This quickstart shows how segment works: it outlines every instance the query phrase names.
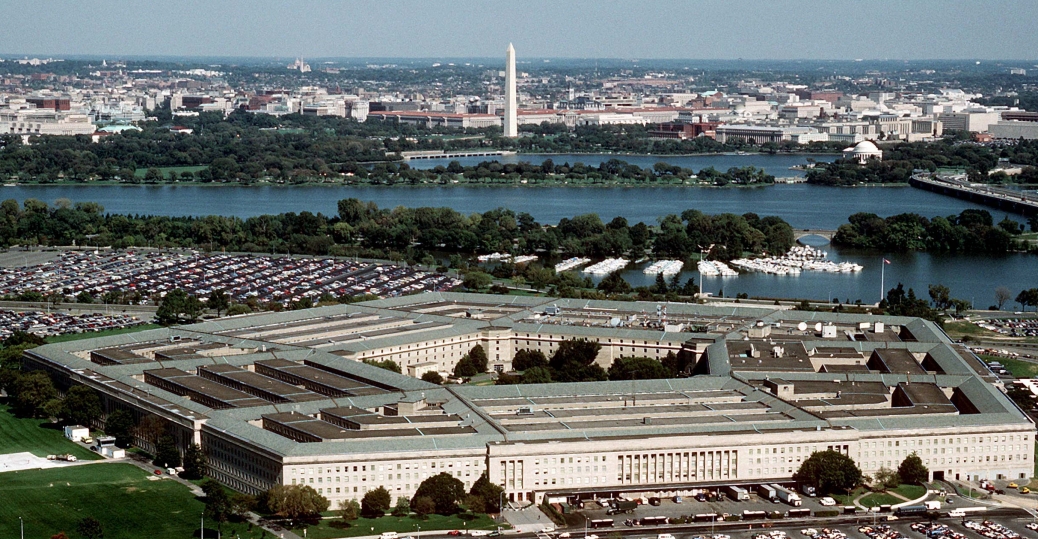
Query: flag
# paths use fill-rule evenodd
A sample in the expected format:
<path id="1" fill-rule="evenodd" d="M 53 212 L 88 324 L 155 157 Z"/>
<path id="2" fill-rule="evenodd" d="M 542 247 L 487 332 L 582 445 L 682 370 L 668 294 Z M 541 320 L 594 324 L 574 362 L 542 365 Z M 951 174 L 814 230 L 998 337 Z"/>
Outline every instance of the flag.
<path id="1" fill-rule="evenodd" d="M 888 264 L 888 266 L 892 262 L 884 258 L 883 261 L 884 264 Z"/>

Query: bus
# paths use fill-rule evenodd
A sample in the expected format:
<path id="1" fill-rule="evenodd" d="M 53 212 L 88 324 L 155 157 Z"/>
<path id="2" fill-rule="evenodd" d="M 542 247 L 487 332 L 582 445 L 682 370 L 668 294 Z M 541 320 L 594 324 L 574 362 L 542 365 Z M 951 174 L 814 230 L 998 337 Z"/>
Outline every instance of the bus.
<path id="1" fill-rule="evenodd" d="M 596 520 L 591 520 L 589 524 L 591 528 L 606 528 L 613 527 L 614 523 L 613 519 L 594 519 Z"/>

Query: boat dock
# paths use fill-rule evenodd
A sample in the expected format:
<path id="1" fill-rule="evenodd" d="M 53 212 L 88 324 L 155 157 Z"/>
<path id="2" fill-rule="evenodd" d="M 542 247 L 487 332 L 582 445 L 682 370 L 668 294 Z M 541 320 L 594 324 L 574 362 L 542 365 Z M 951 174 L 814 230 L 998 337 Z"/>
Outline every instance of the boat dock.
<path id="1" fill-rule="evenodd" d="M 1038 215 L 1038 196 L 1013 190 L 996 187 L 984 184 L 973 184 L 961 179 L 939 176 L 935 174 L 924 173 L 911 176 L 909 183 L 914 187 L 974 202 L 1025 215 Z"/>

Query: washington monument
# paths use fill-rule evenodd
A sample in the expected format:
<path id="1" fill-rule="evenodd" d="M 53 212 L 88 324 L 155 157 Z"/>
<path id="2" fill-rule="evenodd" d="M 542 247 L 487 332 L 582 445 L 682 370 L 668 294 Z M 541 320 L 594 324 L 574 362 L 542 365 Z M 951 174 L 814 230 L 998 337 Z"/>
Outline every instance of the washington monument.
<path id="1" fill-rule="evenodd" d="M 517 107 L 516 84 L 515 51 L 513 46 L 510 42 L 506 50 L 505 94 L 505 112 L 503 124 L 504 130 L 503 135 L 506 137 L 517 137 Z"/>

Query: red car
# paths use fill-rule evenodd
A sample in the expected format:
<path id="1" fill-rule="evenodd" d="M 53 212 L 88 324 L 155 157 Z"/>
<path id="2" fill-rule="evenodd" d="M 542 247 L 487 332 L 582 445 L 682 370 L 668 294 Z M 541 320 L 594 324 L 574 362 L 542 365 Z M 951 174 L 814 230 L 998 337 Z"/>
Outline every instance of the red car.
<path id="1" fill-rule="evenodd" d="M 457 536 L 461 535 L 461 532 L 458 530 L 452 530 L 448 532 L 449 537 L 450 536 Z"/>
<path id="2" fill-rule="evenodd" d="M 157 475 L 161 475 L 163 474 L 162 470 L 158 469 L 156 469 L 155 471 L 154 469 L 154 474 Z"/>

